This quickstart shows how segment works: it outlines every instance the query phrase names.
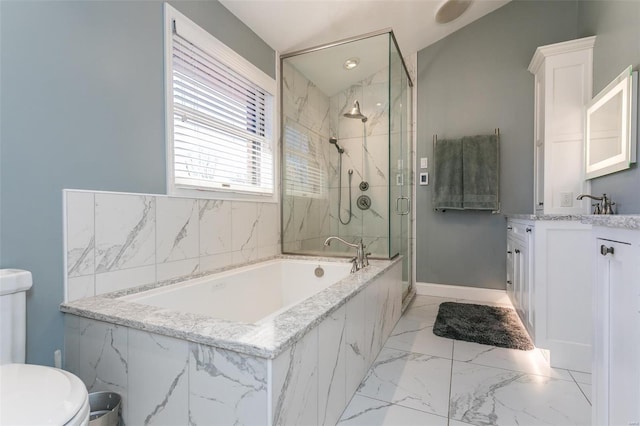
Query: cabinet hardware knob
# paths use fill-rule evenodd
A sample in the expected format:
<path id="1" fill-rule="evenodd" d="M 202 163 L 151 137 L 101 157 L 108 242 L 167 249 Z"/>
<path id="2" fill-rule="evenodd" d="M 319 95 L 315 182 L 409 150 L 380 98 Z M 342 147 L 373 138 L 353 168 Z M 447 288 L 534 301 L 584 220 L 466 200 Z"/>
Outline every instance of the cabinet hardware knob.
<path id="1" fill-rule="evenodd" d="M 614 254 L 614 247 L 608 247 L 604 245 L 601 245 L 600 248 L 600 253 L 604 256 L 605 256 L 610 253 L 610 254 Z"/>
<path id="2" fill-rule="evenodd" d="M 507 284 L 512 284 L 512 281 L 511 280 L 507 280 Z"/>
<path id="3" fill-rule="evenodd" d="M 532 230 L 532 228 L 526 228 L 526 232 L 531 232 Z"/>
<path id="4" fill-rule="evenodd" d="M 507 254 L 512 254 L 512 251 L 507 251 Z"/>
<path id="5" fill-rule="evenodd" d="M 508 226 L 507 229 L 507 230 L 511 230 L 514 228 L 512 226 Z"/>
<path id="6" fill-rule="evenodd" d="M 545 204 L 543 202 L 539 202 L 538 205 L 541 206 Z"/>
<path id="7" fill-rule="evenodd" d="M 516 254 L 519 254 L 520 252 L 519 248 L 518 250 L 517 248 L 515 251 Z"/>

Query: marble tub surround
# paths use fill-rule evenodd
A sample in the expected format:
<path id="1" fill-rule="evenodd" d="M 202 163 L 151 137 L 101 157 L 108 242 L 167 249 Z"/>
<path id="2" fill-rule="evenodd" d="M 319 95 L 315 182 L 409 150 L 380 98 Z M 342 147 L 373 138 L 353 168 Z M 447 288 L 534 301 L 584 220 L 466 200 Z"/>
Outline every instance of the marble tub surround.
<path id="1" fill-rule="evenodd" d="M 65 300 L 71 301 L 145 284 L 160 282 L 178 277 L 210 271 L 226 266 L 242 264 L 275 256 L 280 253 L 279 222 L 278 205 L 274 203 L 199 199 L 139 194 L 66 190 L 63 192 L 65 261 Z"/>
<path id="2" fill-rule="evenodd" d="M 190 314 L 157 307 L 132 303 L 118 298 L 122 296 L 166 285 L 171 285 L 181 280 L 175 279 L 64 303 L 59 308 L 66 313 L 115 324 L 200 343 L 259 357 L 274 358 L 310 329 L 314 327 L 342 305 L 365 289 L 369 284 L 402 263 L 400 258 L 391 261 L 371 260 L 369 266 L 343 279 L 268 321 L 258 324 L 250 324 L 228 321 L 197 314 Z M 400 306 L 393 307 L 394 315 L 399 316 Z M 303 257 L 283 256 L 283 258 L 309 259 Z M 324 260 L 331 260 L 328 258 L 318 258 Z M 347 262 L 343 259 L 338 261 Z"/>
<path id="3" fill-rule="evenodd" d="M 400 316 L 401 304 L 401 261 L 373 261 L 372 265 L 344 279 L 295 307 L 260 325 L 232 323 L 194 315 L 185 315 L 132 303 L 119 302 L 111 293 L 62 305 L 62 310 L 74 315 L 65 315 L 65 368 L 77 374 L 91 390 L 113 390 L 123 395 L 123 418 L 130 424 L 210 424 L 213 417 L 221 424 L 259 424 L 278 425 L 301 424 L 335 424 Z M 154 389 L 145 389 L 151 381 Z M 127 289 L 114 295 L 131 292 Z"/>

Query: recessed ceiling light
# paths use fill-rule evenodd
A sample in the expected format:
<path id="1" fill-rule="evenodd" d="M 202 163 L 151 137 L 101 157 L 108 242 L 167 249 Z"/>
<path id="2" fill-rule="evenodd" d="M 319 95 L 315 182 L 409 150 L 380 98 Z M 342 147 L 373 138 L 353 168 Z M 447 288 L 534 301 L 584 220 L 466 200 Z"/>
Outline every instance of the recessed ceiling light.
<path id="1" fill-rule="evenodd" d="M 436 11 L 435 18 L 435 22 L 442 24 L 448 23 L 458 18 L 465 12 L 472 2 L 474 0 L 445 0 Z"/>
<path id="2" fill-rule="evenodd" d="M 351 70 L 355 68 L 359 65 L 360 61 L 360 59 L 356 57 L 355 57 L 347 59 L 344 63 L 343 66 L 346 70 Z"/>

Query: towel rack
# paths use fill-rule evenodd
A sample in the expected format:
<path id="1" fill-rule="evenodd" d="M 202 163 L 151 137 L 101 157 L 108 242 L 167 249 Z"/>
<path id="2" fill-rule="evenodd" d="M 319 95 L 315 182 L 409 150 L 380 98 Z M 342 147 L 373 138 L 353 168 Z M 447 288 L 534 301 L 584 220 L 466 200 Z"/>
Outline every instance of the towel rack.
<path id="1" fill-rule="evenodd" d="M 489 210 L 490 206 L 495 206 L 490 214 L 499 214 L 501 205 L 500 200 L 500 128 L 494 128 L 495 144 L 489 145 L 491 156 L 486 158 L 486 151 L 468 148 L 473 146 L 472 138 L 484 142 L 482 136 L 465 137 L 451 140 L 455 144 L 437 151 L 438 135 L 433 134 L 433 153 L 436 170 L 434 182 L 435 186 L 432 192 L 432 200 L 435 205 L 434 210 L 444 212 L 448 209 L 461 210 Z M 488 158 L 495 158 L 495 166 L 488 169 L 478 169 L 478 165 Z M 443 175 L 437 170 L 442 161 L 454 169 L 442 169 L 450 172 Z M 473 166 L 464 168 L 465 151 L 469 156 L 469 164 L 476 164 L 475 169 Z M 460 162 L 451 162 L 451 158 L 455 158 L 460 154 Z M 478 188 L 468 183 L 480 182 Z M 441 183 L 438 187 L 438 178 L 444 178 Z M 490 179 L 488 185 L 484 179 Z M 484 174 L 483 170 L 488 170 Z M 444 208 L 439 206 L 449 206 Z"/>

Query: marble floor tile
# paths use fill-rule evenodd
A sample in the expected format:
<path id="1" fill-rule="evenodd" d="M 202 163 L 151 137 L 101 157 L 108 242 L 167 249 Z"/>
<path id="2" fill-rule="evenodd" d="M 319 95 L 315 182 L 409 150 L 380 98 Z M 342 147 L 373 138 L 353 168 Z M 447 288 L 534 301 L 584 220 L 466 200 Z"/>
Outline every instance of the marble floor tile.
<path id="1" fill-rule="evenodd" d="M 588 373 L 581 372 L 570 370 L 570 373 L 573 377 L 577 383 L 588 384 L 592 384 L 592 375 Z"/>
<path id="2" fill-rule="evenodd" d="M 593 385 L 589 384 L 578 383 L 579 388 L 580 388 L 584 395 L 587 399 L 590 405 L 591 403 L 592 405 L 592 386 Z"/>
<path id="3" fill-rule="evenodd" d="M 472 424 L 460 421 L 453 419 L 449 419 L 449 421 L 448 426 L 468 426 Z"/>
<path id="4" fill-rule="evenodd" d="M 451 381 L 450 418 L 477 425 L 586 425 L 590 424 L 590 405 L 575 382 L 528 374 L 454 361 Z"/>
<path id="5" fill-rule="evenodd" d="M 383 348 L 359 388 L 358 393 L 362 395 L 431 413 L 447 417 L 448 407 L 451 366 L 451 360 L 432 356 Z"/>
<path id="6" fill-rule="evenodd" d="M 424 425 L 439 426 L 447 426 L 447 418 L 394 404 L 373 399 L 359 395 L 355 395 L 345 410 L 337 425 L 346 425 L 379 426 L 377 425 L 392 426 Z"/>
<path id="7" fill-rule="evenodd" d="M 550 367 L 540 352 L 536 349 L 530 351 L 502 348 L 470 342 L 455 340 L 453 344 L 453 360 L 460 361 L 480 365 L 498 368 L 570 381 L 573 380 L 568 370 L 559 369 Z"/>
<path id="8" fill-rule="evenodd" d="M 386 347 L 399 350 L 436 356 L 449 359 L 452 359 L 453 344 L 453 340 L 436 336 L 433 332 L 433 324 L 408 316 L 402 316 L 385 344 Z"/>
<path id="9" fill-rule="evenodd" d="M 502 307 L 513 309 L 513 304 L 508 300 L 498 299 L 491 301 L 478 301 L 470 299 L 457 299 L 456 302 L 459 303 L 476 304 L 489 306 Z"/>
<path id="10" fill-rule="evenodd" d="M 454 302 L 456 299 L 437 297 L 433 296 L 417 296 L 407 309 L 404 316 L 418 319 L 431 325 L 434 323 L 438 313 L 440 303 L 447 302 Z"/>

